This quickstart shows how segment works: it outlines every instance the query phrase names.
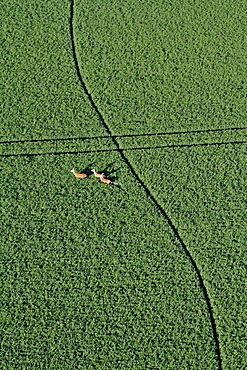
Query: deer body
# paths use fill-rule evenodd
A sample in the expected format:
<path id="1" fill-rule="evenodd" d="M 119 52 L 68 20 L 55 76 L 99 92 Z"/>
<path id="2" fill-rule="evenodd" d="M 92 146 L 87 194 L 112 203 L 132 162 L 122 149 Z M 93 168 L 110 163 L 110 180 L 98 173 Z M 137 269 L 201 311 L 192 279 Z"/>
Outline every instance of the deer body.
<path id="1" fill-rule="evenodd" d="M 100 179 L 101 181 L 107 184 L 112 184 L 111 180 L 107 179 L 104 173 L 97 173 L 95 169 L 90 170 L 94 173 L 95 177 L 101 178 Z"/>
<path id="2" fill-rule="evenodd" d="M 106 178 L 106 177 L 104 173 L 97 173 L 95 169 L 90 170 L 94 173 L 95 177 L 101 178 L 99 179 L 104 183 L 109 184 L 113 184 L 111 180 Z M 73 169 L 69 172 L 71 172 L 76 176 L 74 177 L 80 178 L 84 178 L 89 177 L 84 173 L 79 173 L 75 172 L 75 170 Z"/>
<path id="3" fill-rule="evenodd" d="M 71 172 L 76 176 L 74 177 L 81 178 L 85 178 L 88 176 L 84 173 L 76 173 L 74 169 L 73 169 L 69 172 Z"/>
<path id="4" fill-rule="evenodd" d="M 112 184 L 112 182 L 108 179 L 106 178 L 104 174 L 101 174 L 100 176 L 100 180 L 105 183 L 108 184 Z"/>
<path id="5" fill-rule="evenodd" d="M 95 169 L 90 170 L 94 173 L 95 177 L 99 177 L 99 178 L 104 174 L 97 173 Z"/>

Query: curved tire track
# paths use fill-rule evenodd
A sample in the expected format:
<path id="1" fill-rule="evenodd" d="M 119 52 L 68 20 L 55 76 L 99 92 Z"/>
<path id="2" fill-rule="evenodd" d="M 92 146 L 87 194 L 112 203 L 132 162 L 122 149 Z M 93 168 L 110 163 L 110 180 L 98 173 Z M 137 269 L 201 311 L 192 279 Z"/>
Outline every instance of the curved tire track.
<path id="1" fill-rule="evenodd" d="M 73 28 L 74 10 L 74 0 L 71 0 L 70 15 L 70 30 L 72 46 L 72 50 L 76 69 L 79 80 L 91 104 L 98 116 L 106 131 L 111 138 L 116 147 L 116 148 L 120 155 L 131 171 L 133 175 L 143 188 L 148 196 L 156 206 L 160 212 L 167 221 L 177 239 L 180 243 L 183 249 L 190 261 L 196 273 L 207 305 L 210 318 L 211 325 L 216 348 L 216 353 L 218 357 L 218 369 L 222 370 L 222 361 L 221 357 L 219 341 L 216 324 L 213 314 L 212 308 L 208 293 L 201 274 L 196 263 L 185 244 L 180 236 L 178 231 L 172 222 L 172 221 L 168 215 L 162 207 L 157 201 L 143 181 L 138 175 L 135 171 L 133 167 L 124 153 L 124 150 L 120 148 L 118 141 L 116 140 L 116 136 L 112 135 L 112 133 L 109 127 L 106 123 L 103 117 L 98 108 L 94 102 L 91 95 L 88 90 L 82 78 L 77 57 L 75 43 L 74 32 Z"/>

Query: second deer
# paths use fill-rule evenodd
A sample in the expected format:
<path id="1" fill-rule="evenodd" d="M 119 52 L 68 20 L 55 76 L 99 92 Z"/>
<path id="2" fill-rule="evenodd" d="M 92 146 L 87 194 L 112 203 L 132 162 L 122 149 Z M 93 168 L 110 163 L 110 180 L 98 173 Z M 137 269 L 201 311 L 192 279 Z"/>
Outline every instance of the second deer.
<path id="1" fill-rule="evenodd" d="M 101 178 L 100 179 L 101 181 L 107 184 L 112 184 L 111 180 L 107 179 L 104 173 L 97 173 L 95 169 L 90 170 L 94 173 L 95 177 Z"/>

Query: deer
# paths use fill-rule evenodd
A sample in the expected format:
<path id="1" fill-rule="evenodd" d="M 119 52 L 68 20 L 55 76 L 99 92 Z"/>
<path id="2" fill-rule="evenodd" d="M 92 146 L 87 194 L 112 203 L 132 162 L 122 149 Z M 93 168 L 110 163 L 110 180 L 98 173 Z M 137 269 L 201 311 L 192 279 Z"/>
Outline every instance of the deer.
<path id="1" fill-rule="evenodd" d="M 97 173 L 95 169 L 91 169 L 91 170 L 94 174 L 96 178 L 97 176 L 99 178 L 103 175 L 105 174 L 101 173 L 103 174 Z"/>
<path id="2" fill-rule="evenodd" d="M 101 181 L 107 184 L 113 184 L 111 180 L 107 179 L 104 174 L 103 172 L 100 176 L 99 176 Z"/>
<path id="3" fill-rule="evenodd" d="M 71 172 L 76 176 L 74 177 L 80 178 L 84 178 L 89 177 L 84 173 L 76 173 L 74 169 L 73 169 L 69 172 Z"/>
<path id="4" fill-rule="evenodd" d="M 104 173 L 97 173 L 95 169 L 90 170 L 94 173 L 95 177 L 101 178 L 100 179 L 101 181 L 107 184 L 112 184 L 112 182 L 108 179 L 106 177 Z"/>

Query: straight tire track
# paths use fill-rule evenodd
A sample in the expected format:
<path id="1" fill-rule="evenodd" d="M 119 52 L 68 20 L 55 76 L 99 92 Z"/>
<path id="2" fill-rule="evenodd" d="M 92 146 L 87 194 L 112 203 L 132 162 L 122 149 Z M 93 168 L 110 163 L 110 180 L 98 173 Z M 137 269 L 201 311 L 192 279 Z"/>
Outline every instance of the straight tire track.
<path id="1" fill-rule="evenodd" d="M 130 151 L 155 149 L 174 148 L 192 147 L 205 146 L 224 145 L 233 144 L 231 145 L 240 144 L 246 144 L 247 142 L 247 141 L 237 141 L 233 142 L 228 142 L 210 143 L 192 144 L 170 145 L 158 146 L 144 147 L 122 148 L 117 147 L 116 149 L 104 149 L 88 150 L 66 151 L 53 152 L 35 153 L 30 153 L 8 154 L 1 154 L 0 157 L 8 157 L 29 156 L 53 155 L 72 154 L 92 153 L 109 152 L 118 152 L 123 151 L 121 152 Z M 103 138 L 112 138 L 109 136 L 105 137 Z"/>
<path id="2" fill-rule="evenodd" d="M 174 132 L 164 132 L 154 133 L 130 134 L 116 135 L 112 135 L 111 138 L 115 138 L 142 137 L 164 136 L 173 135 L 179 135 L 195 133 L 200 133 L 221 132 L 232 131 L 247 130 L 247 126 L 242 128 L 233 128 L 219 129 L 197 130 L 188 131 Z M 91 137 L 81 137 L 61 138 L 51 139 L 53 138 L 47 139 L 49 138 L 43 139 L 37 139 L 15 140 L 10 140 L 0 141 L 0 144 L 12 144 L 17 143 L 38 142 L 46 142 L 67 141 L 79 140 L 81 141 L 86 140 L 103 139 L 111 137 L 109 136 L 95 136 Z"/>

